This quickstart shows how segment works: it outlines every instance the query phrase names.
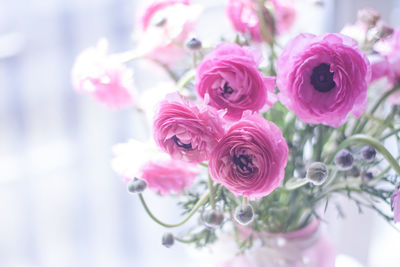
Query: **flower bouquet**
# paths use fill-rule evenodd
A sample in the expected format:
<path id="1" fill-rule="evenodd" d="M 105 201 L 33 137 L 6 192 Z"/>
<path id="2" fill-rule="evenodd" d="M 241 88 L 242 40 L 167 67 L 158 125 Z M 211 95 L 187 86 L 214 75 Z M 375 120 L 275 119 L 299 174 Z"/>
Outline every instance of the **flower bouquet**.
<path id="1" fill-rule="evenodd" d="M 400 117 L 400 31 L 385 24 L 376 10 L 366 9 L 359 11 L 357 23 L 345 27 L 342 32 L 317 35 L 302 33 L 283 44 L 282 37 L 289 31 L 297 17 L 293 0 L 229 0 L 226 5 L 226 15 L 237 34 L 232 38 L 223 38 L 223 42 L 207 44 L 196 38 L 196 24 L 201 17 L 201 7 L 184 0 L 155 1 L 142 11 L 135 50 L 117 54 L 107 54 L 107 43 L 103 39 L 96 48 L 87 49 L 77 58 L 72 74 L 74 87 L 77 91 L 91 93 L 96 99 L 112 108 L 132 106 L 141 114 L 150 109 L 144 104 L 148 98 L 157 103 L 151 121 L 153 142 L 132 141 L 114 146 L 115 157 L 112 163 L 114 170 L 124 179 L 129 192 L 137 195 L 149 216 L 157 223 L 168 229 L 179 228 L 180 232 L 166 232 L 161 243 L 168 248 L 176 242 L 192 244 L 196 247 L 212 246 L 219 241 L 234 240 L 237 245 L 232 253 L 216 264 L 222 266 L 334 266 L 335 250 L 318 228 L 331 199 L 337 195 L 343 195 L 360 209 L 372 209 L 391 224 L 400 221 L 400 193 L 397 185 L 399 181 Z M 169 75 L 172 83 L 150 91 L 135 89 L 129 64 L 133 61 L 146 61 Z M 154 214 L 143 193 L 147 188 L 158 195 L 178 197 L 177 207 L 183 216 L 173 223 L 163 221 Z M 195 217 L 198 221 L 189 228 L 180 228 Z"/>

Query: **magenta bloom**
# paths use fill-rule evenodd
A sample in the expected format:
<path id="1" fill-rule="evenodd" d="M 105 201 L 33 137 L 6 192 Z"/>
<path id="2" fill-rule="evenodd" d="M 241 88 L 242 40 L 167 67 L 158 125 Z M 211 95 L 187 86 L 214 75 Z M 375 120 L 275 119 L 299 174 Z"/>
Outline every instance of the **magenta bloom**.
<path id="1" fill-rule="evenodd" d="M 201 12 L 201 8 L 195 5 L 191 5 L 188 0 L 166 0 L 164 1 L 156 1 L 149 5 L 144 12 L 141 19 L 142 30 L 137 37 L 139 44 L 139 49 L 140 53 L 145 54 L 148 58 L 156 60 L 169 65 L 176 63 L 188 54 L 184 48 L 184 44 L 194 29 L 195 23 Z"/>
<path id="2" fill-rule="evenodd" d="M 308 34 L 300 34 L 288 43 L 278 60 L 278 68 L 277 85 L 280 91 L 279 99 L 284 105 L 295 113 L 304 122 L 312 124 L 323 124 L 337 127 L 343 124 L 350 113 L 357 117 L 361 116 L 365 109 L 367 97 L 367 88 L 370 77 L 370 65 L 365 55 L 359 50 L 356 42 L 349 37 L 339 34 L 326 34 L 319 36 Z"/>
<path id="3" fill-rule="evenodd" d="M 259 23 L 259 20 L 256 11 L 258 8 L 258 4 L 256 0 L 229 0 L 226 9 L 227 15 L 235 30 L 244 34 L 249 34 L 252 40 L 256 42 L 261 42 L 262 40 Z M 296 11 L 293 7 L 294 3 L 290 0 L 271 0 L 269 1 L 272 5 L 275 21 L 265 8 L 265 16 L 267 20 L 266 24 L 270 27 L 270 31 L 279 35 L 288 31 L 294 23 L 296 15 Z"/>
<path id="4" fill-rule="evenodd" d="M 267 121 L 257 114 L 250 114 L 250 112 L 246 112 L 241 120 L 233 124 L 227 133 L 220 141 L 212 153 L 209 164 L 210 173 L 213 179 L 223 185 L 235 195 L 247 196 L 251 199 L 260 198 L 266 196 L 282 183 L 288 158 L 288 147 L 280 129 L 274 123 Z"/>
<path id="5" fill-rule="evenodd" d="M 107 43 L 105 40 L 101 40 L 96 47 L 89 48 L 82 52 L 77 58 L 72 70 L 72 82 L 75 89 L 79 92 L 84 92 L 92 94 L 97 100 L 105 104 L 110 108 L 119 108 L 131 105 L 133 103 L 132 92 L 134 87 L 132 79 L 133 71 L 117 61 L 115 57 L 107 55 Z"/>
<path id="6" fill-rule="evenodd" d="M 202 63 L 198 66 L 195 85 L 197 93 L 200 97 L 205 99 L 208 104 L 218 109 L 227 109 L 226 118 L 233 120 L 239 120 L 244 110 L 258 111 L 264 107 L 272 105 L 271 101 L 268 97 L 268 91 L 272 92 L 275 87 L 275 79 L 272 77 L 263 77 L 261 73 L 257 68 L 261 60 L 261 55 L 251 48 L 243 48 L 236 44 L 228 43 L 223 43 L 205 57 Z"/>
<path id="7" fill-rule="evenodd" d="M 218 113 L 212 107 L 199 107 L 191 104 L 185 101 L 177 94 L 170 94 L 160 105 L 158 112 L 156 114 L 154 122 L 154 139 L 159 147 L 176 159 L 182 159 L 191 162 L 201 162 L 209 159 L 211 152 L 216 145 L 218 140 L 224 135 L 223 122 Z"/>
<path id="8" fill-rule="evenodd" d="M 394 215 L 394 221 L 395 223 L 400 222 L 400 190 L 398 187 L 397 190 L 392 197 L 392 208 Z"/>
<path id="9" fill-rule="evenodd" d="M 198 166 L 193 164 L 177 160 L 169 159 L 170 160 L 158 161 L 150 161 L 143 166 L 140 170 L 140 174 L 139 178 L 146 180 L 149 189 L 153 191 L 162 195 L 167 195 L 173 192 L 180 193 L 186 188 L 192 184 L 196 177 L 199 172 Z"/>

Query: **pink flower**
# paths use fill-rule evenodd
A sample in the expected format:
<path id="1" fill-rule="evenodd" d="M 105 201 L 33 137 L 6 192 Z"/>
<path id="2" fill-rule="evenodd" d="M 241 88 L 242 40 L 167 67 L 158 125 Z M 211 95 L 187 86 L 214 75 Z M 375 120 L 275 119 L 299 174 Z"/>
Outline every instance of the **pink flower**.
<path id="1" fill-rule="evenodd" d="M 227 14 L 235 30 L 244 34 L 249 34 L 252 40 L 256 42 L 261 42 L 262 40 L 258 16 L 256 12 L 258 8 L 258 4 L 256 0 L 229 0 L 226 9 Z M 288 31 L 293 24 L 297 13 L 293 7 L 294 3 L 290 0 L 272 0 L 269 1 L 272 5 L 274 15 L 274 19 L 269 12 L 265 8 L 264 12 L 267 24 L 271 33 L 282 34 Z"/>
<path id="2" fill-rule="evenodd" d="M 312 124 L 324 124 L 337 127 L 343 124 L 350 113 L 357 117 L 361 116 L 365 109 L 367 97 L 367 88 L 370 77 L 370 65 L 366 57 L 358 47 L 356 42 L 349 37 L 339 34 L 326 34 L 319 36 L 308 34 L 300 34 L 288 43 L 278 60 L 278 69 L 277 84 L 280 91 L 279 98 L 282 103 L 296 114 L 304 122 Z"/>
<path id="3" fill-rule="evenodd" d="M 392 208 L 394 215 L 394 221 L 395 223 L 400 222 L 400 190 L 398 187 L 397 190 L 392 197 Z"/>
<path id="4" fill-rule="evenodd" d="M 219 142 L 212 153 L 209 164 L 209 168 L 211 176 L 214 180 L 223 185 L 235 195 L 247 196 L 251 199 L 260 198 L 269 194 L 283 182 L 288 156 L 288 147 L 280 129 L 273 123 L 265 120 L 259 115 L 246 112 L 241 120 L 233 124 L 227 133 Z"/>
<path id="5" fill-rule="evenodd" d="M 223 43 L 205 57 L 202 63 L 198 66 L 195 84 L 197 93 L 200 97 L 205 99 L 208 104 L 218 109 L 227 109 L 226 118 L 238 121 L 241 117 L 244 110 L 258 111 L 264 107 L 273 105 L 268 97 L 268 91 L 272 92 L 275 87 L 275 79 L 272 77 L 263 77 L 261 73 L 257 68 L 262 58 L 260 54 L 255 50 L 247 47 L 243 48 L 238 45 L 230 43 Z"/>
<path id="6" fill-rule="evenodd" d="M 162 195 L 166 195 L 172 193 L 170 192 L 180 193 L 186 188 L 193 183 L 196 177 L 199 172 L 198 166 L 193 164 L 177 160 L 170 159 L 163 161 L 150 161 L 141 168 L 139 178 L 146 180 L 149 189 Z"/>
<path id="7" fill-rule="evenodd" d="M 199 171 L 198 167 L 196 165 L 171 159 L 169 155 L 161 152 L 155 146 L 139 142 L 131 139 L 128 143 L 114 145 L 113 150 L 115 157 L 112 162 L 112 166 L 115 172 L 122 176 L 126 182 L 136 177 L 147 181 L 148 188 L 160 194 L 165 195 L 173 192 L 178 193 L 190 185 L 191 185 Z"/>
<path id="8" fill-rule="evenodd" d="M 177 62 L 187 55 L 187 51 L 183 47 L 185 42 L 194 29 L 195 23 L 202 9 L 195 5 L 191 5 L 188 0 L 167 0 L 165 1 L 158 1 L 151 4 L 147 7 L 141 19 L 142 31 L 137 37 L 139 42 L 139 48 L 140 53 L 145 54 L 148 58 L 156 60 L 162 63 L 170 65 Z"/>
<path id="9" fill-rule="evenodd" d="M 224 135 L 223 122 L 218 113 L 213 109 L 209 107 L 199 107 L 191 104 L 185 101 L 177 94 L 170 94 L 160 105 L 154 121 L 154 139 L 159 147 L 176 159 L 182 159 L 191 162 L 201 162 L 209 159 L 211 152 L 219 140 Z"/>
<path id="10" fill-rule="evenodd" d="M 106 40 L 101 40 L 96 47 L 88 48 L 79 55 L 76 60 L 72 70 L 72 82 L 75 89 L 79 92 L 86 92 L 91 94 L 99 101 L 105 104 L 110 108 L 119 108 L 131 105 L 133 102 L 132 94 L 133 88 L 133 80 L 132 82 L 133 71 L 129 69 L 119 62 L 116 57 L 107 55 L 107 49 L 108 45 Z"/>

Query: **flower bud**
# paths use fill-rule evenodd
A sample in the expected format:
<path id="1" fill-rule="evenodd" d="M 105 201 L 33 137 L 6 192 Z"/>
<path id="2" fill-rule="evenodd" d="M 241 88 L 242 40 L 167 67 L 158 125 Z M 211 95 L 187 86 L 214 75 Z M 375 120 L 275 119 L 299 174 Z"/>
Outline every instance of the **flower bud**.
<path id="1" fill-rule="evenodd" d="M 216 228 L 221 225 L 224 219 L 224 215 L 222 213 L 215 210 L 210 209 L 208 210 L 207 210 L 203 213 L 203 217 L 204 223 L 207 227 L 212 228 Z"/>
<path id="2" fill-rule="evenodd" d="M 174 236 L 170 233 L 165 233 L 162 237 L 162 245 L 168 248 L 172 246 L 173 245 L 175 240 Z"/>
<path id="3" fill-rule="evenodd" d="M 254 216 L 254 212 L 252 206 L 249 204 L 245 205 L 241 205 L 236 208 L 234 217 L 237 222 L 242 225 L 246 225 L 253 221 Z"/>
<path id="4" fill-rule="evenodd" d="M 341 149 L 337 154 L 334 159 L 335 163 L 341 171 L 342 170 L 348 170 L 352 167 L 354 160 L 352 153 L 349 150 L 345 149 Z"/>
<path id="5" fill-rule="evenodd" d="M 394 30 L 393 28 L 383 22 L 381 22 L 376 25 L 376 37 L 378 37 L 378 39 L 384 39 L 388 37 L 393 34 Z"/>
<path id="6" fill-rule="evenodd" d="M 372 172 L 370 171 L 368 171 L 364 173 L 362 179 L 365 181 L 369 181 L 373 179 L 374 177 Z"/>
<path id="7" fill-rule="evenodd" d="M 361 171 L 359 167 L 355 165 L 353 165 L 353 167 L 349 170 L 349 174 L 353 177 L 359 177 L 361 173 Z"/>
<path id="8" fill-rule="evenodd" d="M 143 192 L 146 188 L 147 187 L 147 183 L 145 180 L 139 179 L 135 177 L 134 179 L 129 181 L 127 185 L 128 191 L 131 193 L 139 193 Z"/>
<path id="9" fill-rule="evenodd" d="M 196 38 L 192 38 L 188 40 L 185 45 L 186 45 L 186 47 L 192 50 L 197 50 L 201 49 L 202 45 L 201 41 Z"/>
<path id="10" fill-rule="evenodd" d="M 156 19 L 154 25 L 154 26 L 159 27 L 161 27 L 165 25 L 167 21 L 167 18 L 163 17 L 160 17 Z"/>
<path id="11" fill-rule="evenodd" d="M 323 184 L 326 180 L 328 176 L 328 172 L 327 168 L 325 164 L 321 162 L 313 162 L 309 167 L 307 170 L 306 178 L 312 183 L 315 185 L 319 185 Z"/>
<path id="12" fill-rule="evenodd" d="M 364 161 L 365 160 L 367 162 L 371 162 L 375 160 L 376 155 L 376 151 L 374 147 L 367 145 L 368 146 L 364 146 L 361 150 L 361 154 Z"/>
<path id="13" fill-rule="evenodd" d="M 376 24 L 380 19 L 380 13 L 376 10 L 369 8 L 365 8 L 358 11 L 358 20 L 365 24 L 366 26 L 370 27 L 374 27 Z"/>

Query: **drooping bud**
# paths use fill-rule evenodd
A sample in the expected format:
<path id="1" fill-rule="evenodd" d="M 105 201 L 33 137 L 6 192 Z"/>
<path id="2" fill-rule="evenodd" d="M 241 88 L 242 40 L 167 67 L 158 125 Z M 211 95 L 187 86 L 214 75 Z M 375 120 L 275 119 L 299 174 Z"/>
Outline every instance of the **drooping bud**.
<path id="1" fill-rule="evenodd" d="M 244 205 L 242 204 L 235 209 L 235 213 L 234 215 L 235 219 L 238 223 L 242 225 L 246 225 L 253 221 L 254 216 L 254 212 L 252 206 L 249 204 Z"/>
<path id="2" fill-rule="evenodd" d="M 328 170 L 325 164 L 321 162 L 312 162 L 307 170 L 306 178 L 312 183 L 315 185 L 319 185 L 323 184 L 326 180 L 328 176 Z"/>
<path id="3" fill-rule="evenodd" d="M 345 149 L 341 149 L 336 155 L 334 160 L 336 165 L 337 165 L 340 170 L 348 170 L 352 167 L 354 160 L 352 153 L 349 150 Z"/>
<path id="4" fill-rule="evenodd" d="M 374 147 L 367 145 L 368 146 L 364 146 L 361 150 L 361 154 L 364 161 L 365 160 L 367 162 L 371 162 L 375 160 L 376 156 L 376 151 Z"/>
<path id="5" fill-rule="evenodd" d="M 358 20 L 365 24 L 368 27 L 374 27 L 378 21 L 379 21 L 381 16 L 379 12 L 376 10 L 369 8 L 365 8 L 358 11 Z"/>
<path id="6" fill-rule="evenodd" d="M 131 193 L 139 193 L 143 192 L 146 188 L 147 187 L 147 183 L 145 180 L 139 179 L 135 177 L 134 179 L 130 180 L 127 184 L 128 191 Z"/>
<path id="7" fill-rule="evenodd" d="M 216 228 L 221 225 L 224 219 L 224 215 L 222 213 L 212 209 L 208 209 L 210 210 L 206 210 L 203 214 L 203 217 L 204 223 L 207 227 L 212 228 Z"/>
<path id="8" fill-rule="evenodd" d="M 172 246 L 173 246 L 175 240 L 174 236 L 170 233 L 165 233 L 162 237 L 162 245 L 168 248 Z"/>
<path id="9" fill-rule="evenodd" d="M 189 39 L 186 43 L 186 47 L 192 50 L 197 50 L 201 49 L 202 45 L 201 41 L 196 38 L 192 37 L 194 38 Z"/>

